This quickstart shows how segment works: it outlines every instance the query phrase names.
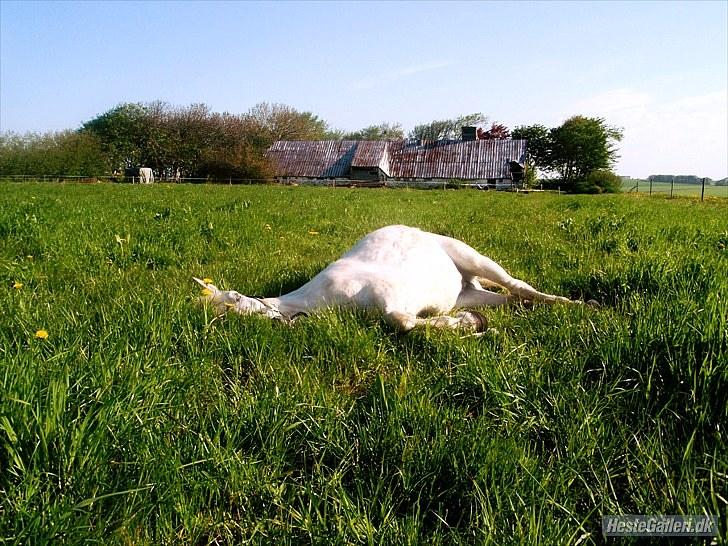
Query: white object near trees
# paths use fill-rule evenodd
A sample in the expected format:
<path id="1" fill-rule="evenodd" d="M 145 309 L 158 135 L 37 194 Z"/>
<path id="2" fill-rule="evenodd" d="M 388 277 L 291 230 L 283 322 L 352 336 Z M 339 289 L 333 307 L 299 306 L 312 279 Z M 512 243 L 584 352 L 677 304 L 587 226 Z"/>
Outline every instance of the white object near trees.
<path id="1" fill-rule="evenodd" d="M 221 291 L 216 286 L 194 278 L 205 289 L 201 300 L 212 305 L 217 313 L 259 314 L 274 319 L 288 319 L 330 308 L 351 308 L 375 310 L 381 313 L 386 321 L 399 330 L 408 331 L 415 327 L 428 325 L 433 327 L 482 331 L 486 325 L 484 317 L 474 311 L 462 311 L 451 317 L 447 314 L 456 309 L 496 306 L 519 300 L 550 303 L 578 303 L 563 297 L 540 292 L 521 280 L 514 278 L 495 262 L 459 240 L 399 225 L 379 229 L 365 236 L 349 251 L 295 291 L 278 297 L 266 298 L 251 298 L 234 291 Z M 511 294 L 502 294 L 483 289 L 478 279 L 506 288 Z"/>
<path id="2" fill-rule="evenodd" d="M 154 183 L 154 175 L 152 169 L 147 167 L 143 167 L 139 169 L 139 173 L 140 183 L 145 184 Z"/>

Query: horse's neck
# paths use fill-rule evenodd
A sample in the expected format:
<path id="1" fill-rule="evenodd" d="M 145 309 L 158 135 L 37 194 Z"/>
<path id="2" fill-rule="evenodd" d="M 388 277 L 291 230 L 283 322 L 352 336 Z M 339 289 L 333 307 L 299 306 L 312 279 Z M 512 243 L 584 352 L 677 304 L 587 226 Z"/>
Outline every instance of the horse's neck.
<path id="1" fill-rule="evenodd" d="M 312 310 L 299 294 L 289 293 L 279 297 L 267 298 L 262 299 L 263 303 L 275 309 L 285 316 L 289 318 L 301 313 L 306 314 L 310 313 Z"/>

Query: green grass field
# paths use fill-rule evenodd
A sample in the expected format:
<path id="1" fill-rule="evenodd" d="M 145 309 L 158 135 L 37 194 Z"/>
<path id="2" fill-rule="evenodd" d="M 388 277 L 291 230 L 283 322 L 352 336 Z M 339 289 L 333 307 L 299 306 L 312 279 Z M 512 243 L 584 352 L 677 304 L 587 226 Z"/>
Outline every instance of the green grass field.
<path id="1" fill-rule="evenodd" d="M 569 196 L 460 191 L 374 190 L 275 187 L 70 185 L 1 183 L 0 216 L 0 543 L 196 544 L 285 543 L 348 544 L 514 544 L 601 543 L 602 514 L 719 514 L 724 537 L 728 494 L 728 202 L 652 199 L 642 196 Z M 334 311 L 287 326 L 256 317 L 215 320 L 193 303 L 198 293 L 191 276 L 212 277 L 218 286 L 252 295 L 274 295 L 299 286 L 368 231 L 392 223 L 403 223 L 461 238 L 540 290 L 600 301 L 603 307 L 519 306 L 485 311 L 497 333 L 478 338 L 434 330 L 397 335 L 375 316 Z"/>
<path id="2" fill-rule="evenodd" d="M 675 183 L 672 188 L 669 182 L 653 182 L 652 187 L 652 195 L 669 196 L 672 189 L 673 197 L 701 197 L 702 185 L 679 183 Z M 622 192 L 630 192 L 649 193 L 650 189 L 650 182 L 646 180 L 631 179 L 623 181 Z M 705 197 L 711 197 L 728 198 L 728 186 L 705 185 Z"/>

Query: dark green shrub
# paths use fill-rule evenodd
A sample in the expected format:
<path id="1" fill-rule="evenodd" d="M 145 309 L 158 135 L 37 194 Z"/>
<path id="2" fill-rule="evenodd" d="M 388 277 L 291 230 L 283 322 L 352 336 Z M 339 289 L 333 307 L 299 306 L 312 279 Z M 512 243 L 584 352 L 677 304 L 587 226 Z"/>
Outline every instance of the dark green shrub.
<path id="1" fill-rule="evenodd" d="M 537 169 L 533 164 L 527 163 L 524 173 L 523 182 L 523 186 L 529 188 L 535 188 L 539 186 L 539 181 L 537 175 Z"/>
<path id="2" fill-rule="evenodd" d="M 598 169 L 591 172 L 583 179 L 576 181 L 574 188 L 575 193 L 618 193 L 621 191 L 622 181 L 620 177 L 611 171 L 604 169 Z"/>

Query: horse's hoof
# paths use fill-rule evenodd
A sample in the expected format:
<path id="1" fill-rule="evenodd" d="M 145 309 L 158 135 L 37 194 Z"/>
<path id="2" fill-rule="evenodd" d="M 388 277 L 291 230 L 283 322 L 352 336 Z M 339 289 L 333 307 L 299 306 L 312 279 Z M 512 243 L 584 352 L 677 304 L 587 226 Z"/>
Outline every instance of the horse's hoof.
<path id="1" fill-rule="evenodd" d="M 460 320 L 460 328 L 475 332 L 483 332 L 487 330 L 488 324 L 487 319 L 480 313 L 473 311 L 463 311 L 456 315 Z"/>

